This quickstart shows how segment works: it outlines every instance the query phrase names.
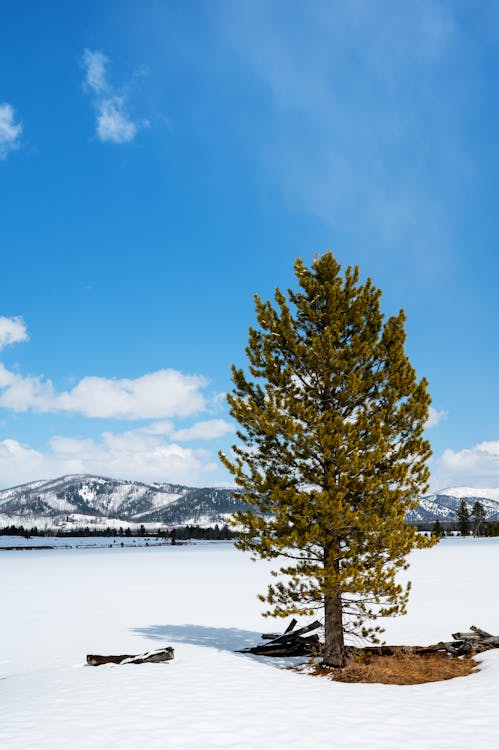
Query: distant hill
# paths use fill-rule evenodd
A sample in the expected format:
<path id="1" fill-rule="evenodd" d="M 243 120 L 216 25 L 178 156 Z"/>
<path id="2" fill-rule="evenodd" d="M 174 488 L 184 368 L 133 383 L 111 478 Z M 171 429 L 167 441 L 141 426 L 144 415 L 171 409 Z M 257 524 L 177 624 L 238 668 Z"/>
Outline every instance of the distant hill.
<path id="1" fill-rule="evenodd" d="M 114 527 L 144 524 L 175 526 L 191 524 L 209 526 L 226 522 L 229 516 L 242 506 L 232 496 L 231 490 L 222 488 L 194 488 L 176 484 L 135 482 L 90 475 L 70 475 L 47 481 L 41 480 L 0 491 L 0 527 L 11 525 L 72 528 L 86 526 L 96 527 L 107 526 Z"/>
<path id="2" fill-rule="evenodd" d="M 408 520 L 412 522 L 429 522 L 437 520 L 457 522 L 456 511 L 462 499 L 466 502 L 471 512 L 474 503 L 479 500 L 484 508 L 487 520 L 499 520 L 499 489 L 483 489 L 466 487 L 444 488 L 435 493 L 422 497 L 417 508 L 408 514 Z"/>
<path id="3" fill-rule="evenodd" d="M 0 527 L 14 525 L 69 528 L 109 526 L 113 528 L 141 525 L 152 526 L 180 526 L 189 524 L 207 526 L 226 523 L 232 513 L 245 507 L 233 497 L 233 490 L 225 488 L 194 488 L 177 484 L 135 482 L 90 475 L 70 475 L 51 480 L 41 480 L 0 491 Z M 499 520 L 499 489 L 477 489 L 466 487 L 450 488 L 422 497 L 417 508 L 408 514 L 408 521 L 426 523 L 439 519 L 443 521 L 456 521 L 456 510 L 462 498 L 471 508 L 477 499 L 483 504 L 488 519 Z"/>

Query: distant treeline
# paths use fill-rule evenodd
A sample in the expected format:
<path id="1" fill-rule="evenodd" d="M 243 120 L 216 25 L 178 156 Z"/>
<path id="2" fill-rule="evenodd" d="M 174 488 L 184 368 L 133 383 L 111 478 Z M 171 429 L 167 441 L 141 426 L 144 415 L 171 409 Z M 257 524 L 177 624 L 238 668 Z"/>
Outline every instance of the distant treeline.
<path id="1" fill-rule="evenodd" d="M 104 537 L 123 538 L 140 537 L 170 540 L 172 544 L 176 542 L 190 539 L 203 540 L 229 540 L 237 538 L 238 534 L 225 525 L 221 527 L 217 524 L 213 527 L 206 528 L 194 525 L 189 525 L 168 529 L 160 529 L 149 532 L 143 525 L 134 529 L 119 527 L 118 529 L 109 527 L 97 529 L 86 527 L 75 529 L 39 529 L 35 526 L 28 528 L 12 525 L 0 529 L 0 536 L 21 536 L 25 538 L 36 537 L 55 537 L 64 538 L 87 537 Z"/>
<path id="2" fill-rule="evenodd" d="M 442 537 L 442 536 L 451 535 L 456 532 L 461 536 L 467 536 L 472 535 L 476 537 L 494 537 L 499 536 L 499 521 L 483 521 L 478 528 L 472 528 L 472 526 L 463 529 L 459 522 L 437 521 L 430 522 L 420 522 L 412 524 L 420 531 L 430 532 Z"/>
<path id="3" fill-rule="evenodd" d="M 238 533 L 229 528 L 226 524 L 222 526 L 217 525 L 207 528 L 193 525 L 150 531 L 143 526 L 131 529 L 122 527 L 116 528 L 107 527 L 96 529 L 85 527 L 74 529 L 40 529 L 36 526 L 27 528 L 22 525 L 18 526 L 12 525 L 0 529 L 0 536 L 45 537 L 73 538 L 78 537 L 98 537 L 129 538 L 136 537 L 169 539 L 174 545 L 176 541 L 192 539 L 199 540 L 230 540 L 238 538 Z M 412 524 L 420 531 L 433 533 L 439 536 L 451 535 L 457 531 L 462 537 L 468 535 L 490 537 L 499 536 L 499 521 L 483 521 L 478 528 L 463 529 L 458 522 L 438 521 L 420 522 Z"/>

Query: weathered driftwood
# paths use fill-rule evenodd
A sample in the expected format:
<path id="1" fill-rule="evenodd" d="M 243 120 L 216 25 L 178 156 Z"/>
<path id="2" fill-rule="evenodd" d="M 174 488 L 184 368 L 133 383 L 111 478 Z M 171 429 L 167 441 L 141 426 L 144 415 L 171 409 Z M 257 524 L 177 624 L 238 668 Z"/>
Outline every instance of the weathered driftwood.
<path id="1" fill-rule="evenodd" d="M 86 657 L 88 666 L 96 666 L 108 663 L 119 664 L 130 664 L 157 663 L 167 661 L 174 658 L 174 650 L 171 646 L 166 648 L 137 655 L 94 655 L 90 654 Z"/>

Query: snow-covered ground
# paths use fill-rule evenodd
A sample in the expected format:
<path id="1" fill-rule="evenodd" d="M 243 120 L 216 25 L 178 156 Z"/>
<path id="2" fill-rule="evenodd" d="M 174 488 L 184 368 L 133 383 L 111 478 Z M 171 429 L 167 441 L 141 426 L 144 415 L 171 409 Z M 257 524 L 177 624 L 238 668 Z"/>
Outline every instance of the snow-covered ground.
<path id="1" fill-rule="evenodd" d="M 230 748 L 237 750 L 304 750 L 322 748 L 357 750 L 498 749 L 499 650 L 481 655 L 481 672 L 468 677 L 418 686 L 393 686 L 342 684 L 281 669 L 283 662 L 234 653 L 235 649 L 259 642 L 261 632 L 282 628 L 283 624 L 262 620 L 256 595 L 269 579 L 269 564 L 252 562 L 228 543 L 176 547 L 0 552 L 1 635 L 0 640 L 0 747 L 4 750 L 104 749 L 147 750 Z M 409 576 L 414 583 L 407 617 L 387 621 L 386 641 L 421 644 L 448 638 L 451 633 L 474 624 L 499 633 L 499 539 L 454 539 L 445 539 L 436 549 L 413 553 Z M 162 664 L 84 667 L 86 653 L 139 653 L 164 645 L 175 646 L 175 661 Z"/>

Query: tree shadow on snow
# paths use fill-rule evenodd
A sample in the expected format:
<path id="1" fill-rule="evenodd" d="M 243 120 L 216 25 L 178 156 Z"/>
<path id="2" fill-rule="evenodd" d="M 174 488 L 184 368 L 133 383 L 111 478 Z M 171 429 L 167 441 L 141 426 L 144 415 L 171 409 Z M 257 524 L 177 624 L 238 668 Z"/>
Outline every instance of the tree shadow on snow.
<path id="1" fill-rule="evenodd" d="M 164 642 L 183 643 L 198 646 L 206 647 L 234 653 L 242 649 L 264 643 L 260 633 L 234 628 L 210 627 L 191 624 L 183 625 L 156 625 L 140 628 L 136 628 L 132 631 L 137 635 L 153 640 Z M 237 656 L 248 658 L 264 663 L 277 668 L 281 668 L 306 662 L 306 657 L 289 657 L 277 658 L 251 654 L 237 654 Z"/>

